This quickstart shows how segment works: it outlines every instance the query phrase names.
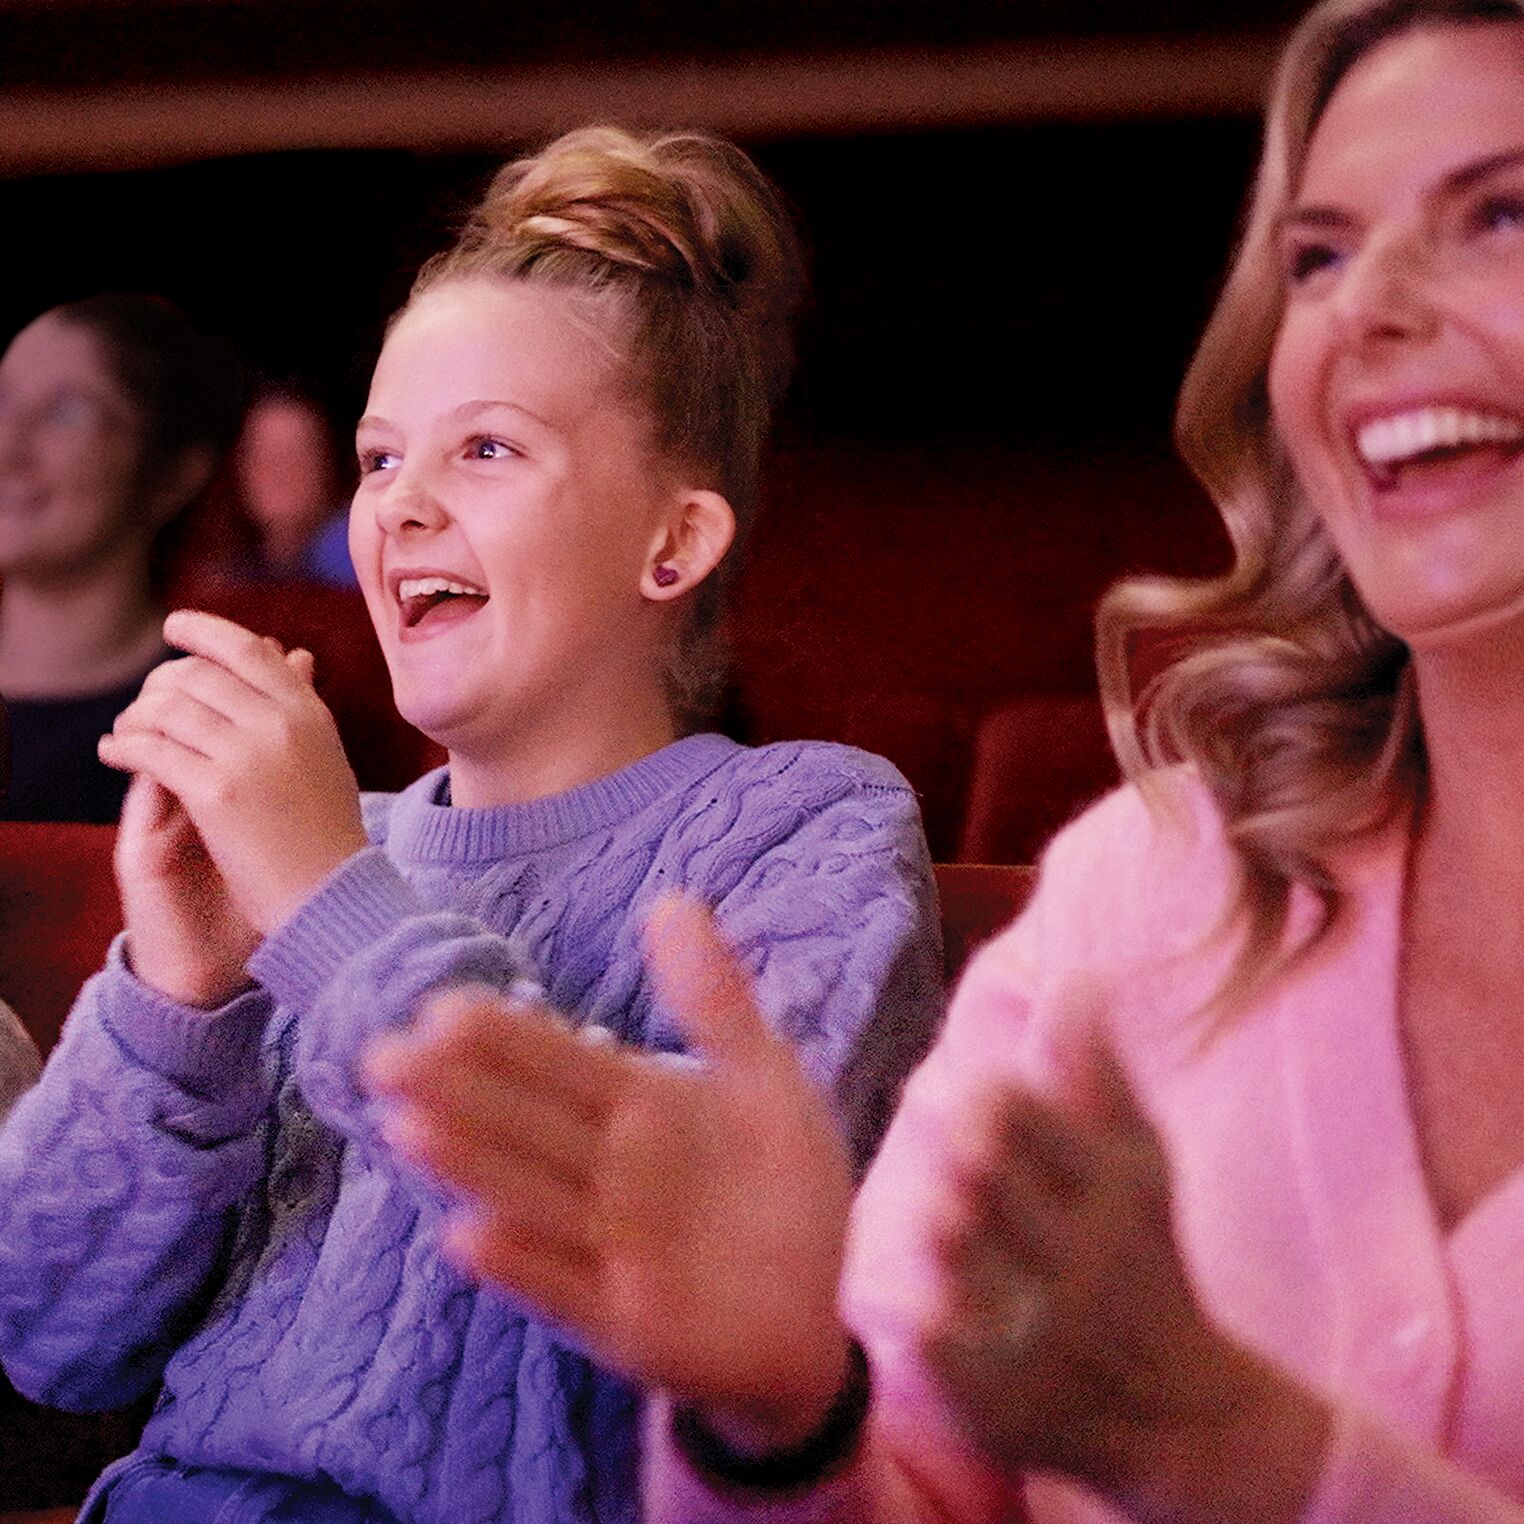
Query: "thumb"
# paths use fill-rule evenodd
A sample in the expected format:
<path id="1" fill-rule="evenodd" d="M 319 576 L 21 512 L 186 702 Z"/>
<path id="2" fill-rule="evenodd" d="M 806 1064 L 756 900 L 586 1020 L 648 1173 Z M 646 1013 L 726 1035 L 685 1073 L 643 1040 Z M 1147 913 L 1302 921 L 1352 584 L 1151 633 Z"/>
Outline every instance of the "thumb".
<path id="1" fill-rule="evenodd" d="M 136 773 L 130 780 L 119 818 L 118 831 L 130 834 L 134 832 L 142 833 L 162 829 L 167 823 L 177 805 L 176 797 L 155 780 L 144 773 Z"/>
<path id="2" fill-rule="evenodd" d="M 752 1069 L 772 1063 L 778 1045 L 752 997 L 749 978 L 720 932 L 710 911 L 694 899 L 674 894 L 660 900 L 647 921 L 644 935 L 647 957 L 658 992 L 687 1035 L 699 1049 L 731 1068 Z"/>
<path id="3" fill-rule="evenodd" d="M 1113 1039 L 1104 1021 L 1097 1016 L 1082 1027 L 1071 1058 L 1070 1084 L 1072 1101 L 1079 1113 L 1106 1130 L 1157 1142 L 1156 1129 L 1138 1099 L 1133 1083 L 1116 1050 Z"/>
<path id="4" fill-rule="evenodd" d="M 315 668 L 315 659 L 311 651 L 298 647 L 285 653 L 286 662 L 304 682 L 311 684 L 314 678 Z"/>

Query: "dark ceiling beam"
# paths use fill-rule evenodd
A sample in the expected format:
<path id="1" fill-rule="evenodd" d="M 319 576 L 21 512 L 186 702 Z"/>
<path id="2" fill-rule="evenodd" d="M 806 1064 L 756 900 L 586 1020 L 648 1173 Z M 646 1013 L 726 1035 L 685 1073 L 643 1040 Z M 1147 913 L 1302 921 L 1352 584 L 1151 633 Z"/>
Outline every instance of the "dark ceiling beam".
<path id="1" fill-rule="evenodd" d="M 469 74 L 352 76 L 298 82 L 224 81 L 146 88 L 0 92 L 0 174 L 145 167 L 226 154 L 306 148 L 494 149 L 593 120 L 705 126 L 747 139 L 1037 121 L 1243 114 L 1258 109 L 1277 39 L 1251 34 L 1243 37 L 1149 37 L 1057 38 L 952 50 L 873 51 L 720 61 L 550 66 Z"/>

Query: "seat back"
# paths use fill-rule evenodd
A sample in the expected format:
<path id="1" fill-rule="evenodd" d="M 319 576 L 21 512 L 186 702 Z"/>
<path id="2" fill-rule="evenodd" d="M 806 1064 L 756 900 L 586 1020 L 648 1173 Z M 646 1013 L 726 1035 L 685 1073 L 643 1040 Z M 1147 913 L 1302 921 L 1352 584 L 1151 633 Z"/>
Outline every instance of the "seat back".
<path id="1" fill-rule="evenodd" d="M 0 997 L 14 1008 L 45 1056 L 55 1043 L 63 1021 L 82 983 L 101 966 L 111 939 L 123 923 L 111 861 L 116 828 L 104 825 L 0 822 Z"/>
<path id="2" fill-rule="evenodd" d="M 972 953 L 1014 919 L 1024 907 L 1035 883 L 1036 870 L 1030 866 L 994 865 L 958 863 L 936 865 L 935 872 L 942 916 L 945 973 L 949 984 L 955 982 Z"/>
<path id="3" fill-rule="evenodd" d="M 974 863 L 1019 863 L 1035 861 L 1051 836 L 1098 796 L 1118 784 L 1118 770 L 1110 748 L 1099 700 L 1094 694 L 1028 696 L 1008 702 L 984 715 L 977 726 L 972 773 L 956 859 Z"/>

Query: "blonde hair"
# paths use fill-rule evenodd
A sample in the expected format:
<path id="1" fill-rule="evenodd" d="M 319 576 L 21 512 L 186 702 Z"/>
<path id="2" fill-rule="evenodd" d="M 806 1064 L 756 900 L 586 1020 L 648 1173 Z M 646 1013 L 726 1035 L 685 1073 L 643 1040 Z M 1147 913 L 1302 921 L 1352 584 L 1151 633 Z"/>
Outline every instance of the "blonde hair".
<path id="1" fill-rule="evenodd" d="M 700 723 L 714 708 L 725 673 L 724 604 L 755 516 L 761 453 L 774 408 L 787 386 L 793 362 L 792 325 L 803 287 L 803 263 L 794 229 L 776 190 L 742 151 L 722 139 L 696 132 L 639 133 L 603 125 L 574 131 L 500 170 L 453 247 L 423 265 L 408 301 L 448 280 L 489 277 L 551 285 L 582 293 L 611 324 L 628 393 L 651 417 L 653 449 L 726 497 L 737 518 L 736 540 L 721 566 L 690 595 L 668 660 L 667 683 L 675 713 L 687 724 Z"/>
<path id="2" fill-rule="evenodd" d="M 1240 869 L 1240 889 L 1227 921 L 1243 932 L 1237 956 L 1210 1009 L 1226 1015 L 1310 953 L 1337 923 L 1345 902 L 1334 864 L 1339 851 L 1418 805 L 1424 784 L 1425 758 L 1407 647 L 1373 620 L 1296 479 L 1271 423 L 1266 371 L 1283 309 L 1277 222 L 1295 194 L 1311 134 L 1338 83 L 1379 42 L 1418 27 L 1524 21 L 1524 4 L 1503 0 L 1325 0 L 1303 20 L 1287 44 L 1271 93 L 1263 152 L 1239 250 L 1181 391 L 1176 420 L 1177 446 L 1219 507 L 1233 547 L 1233 565 L 1220 577 L 1201 580 L 1133 577 L 1112 588 L 1096 613 L 1097 657 L 1108 727 L 1123 770 L 1148 790 L 1153 769 L 1189 762 L 1215 798 Z M 1133 636 L 1160 631 L 1187 647 L 1137 696 L 1132 681 Z M 1287 946 L 1293 883 L 1312 889 L 1321 911 L 1305 936 Z"/>

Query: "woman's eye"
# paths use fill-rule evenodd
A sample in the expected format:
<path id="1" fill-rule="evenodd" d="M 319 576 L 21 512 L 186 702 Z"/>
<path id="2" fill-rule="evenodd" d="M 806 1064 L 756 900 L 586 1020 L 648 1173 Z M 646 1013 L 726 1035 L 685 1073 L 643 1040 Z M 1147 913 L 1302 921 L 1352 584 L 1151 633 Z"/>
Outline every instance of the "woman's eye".
<path id="1" fill-rule="evenodd" d="M 395 452 L 381 449 L 359 451 L 359 467 L 361 476 L 367 476 L 379 471 L 394 469 L 400 462 L 400 455 Z"/>
<path id="2" fill-rule="evenodd" d="M 1313 242 L 1292 244 L 1285 252 L 1284 261 L 1286 279 L 1291 286 L 1302 285 L 1320 273 L 1336 266 L 1341 258 L 1339 251 L 1332 244 Z"/>
<path id="3" fill-rule="evenodd" d="M 81 427 L 91 423 L 95 411 L 85 398 L 67 394 L 56 398 L 47 404 L 42 416 L 44 423 L 69 428 Z"/>
<path id="4" fill-rule="evenodd" d="M 1487 232 L 1514 232 L 1524 228 L 1524 197 L 1509 195 L 1490 196 L 1478 207 L 1475 220 L 1478 227 Z"/>

